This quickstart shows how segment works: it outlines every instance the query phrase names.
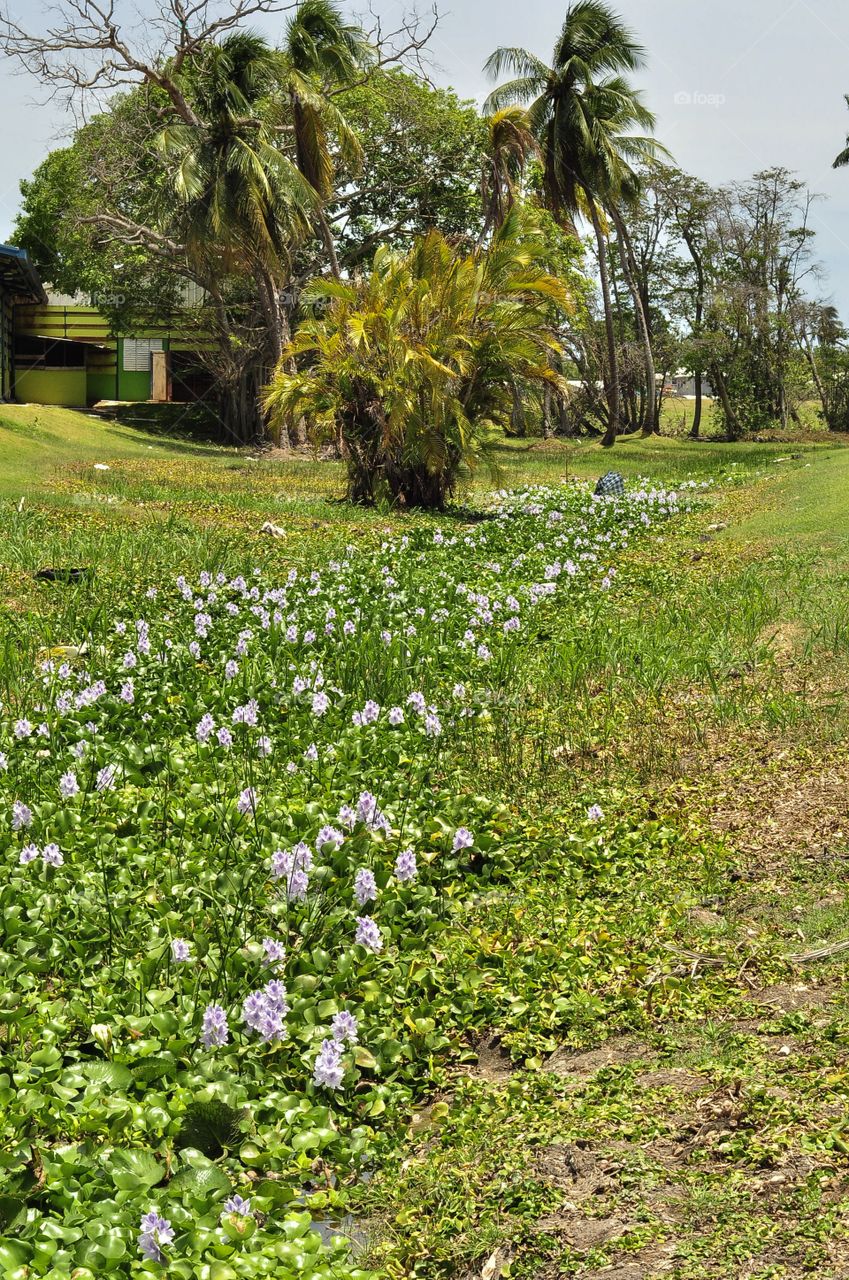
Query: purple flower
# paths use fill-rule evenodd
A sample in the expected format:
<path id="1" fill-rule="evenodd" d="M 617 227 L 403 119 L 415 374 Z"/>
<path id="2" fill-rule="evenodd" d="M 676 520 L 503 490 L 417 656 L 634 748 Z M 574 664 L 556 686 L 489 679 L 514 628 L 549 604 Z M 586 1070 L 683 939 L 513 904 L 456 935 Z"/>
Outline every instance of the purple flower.
<path id="1" fill-rule="evenodd" d="M 63 865 L 64 861 L 63 855 L 58 845 L 54 843 L 50 843 L 44 847 L 41 854 L 44 865 L 58 868 Z"/>
<path id="2" fill-rule="evenodd" d="M 271 980 L 264 989 L 251 993 L 243 1003 L 242 1017 L 249 1029 L 257 1032 L 266 1043 L 284 1039 L 286 1035 L 284 1019 L 289 1010 L 286 988 L 280 980 Z"/>
<path id="3" fill-rule="evenodd" d="M 190 961 L 190 946 L 187 941 L 179 938 L 174 938 L 171 943 L 171 952 L 172 960 L 179 963 Z"/>
<path id="4" fill-rule="evenodd" d="M 110 764 L 101 769 L 97 774 L 96 783 L 96 789 L 100 792 L 113 789 L 115 785 L 118 773 L 118 766 L 114 764 Z"/>
<path id="5" fill-rule="evenodd" d="M 257 743 L 257 751 L 260 757 L 264 758 L 268 756 L 272 753 L 273 747 L 271 739 L 267 736 L 263 735 L 258 738 Z"/>
<path id="6" fill-rule="evenodd" d="M 356 943 L 375 953 L 379 952 L 383 946 L 383 941 L 381 931 L 372 918 L 367 916 L 357 917 L 357 926 L 355 939 Z"/>
<path id="7" fill-rule="evenodd" d="M 60 794 L 63 799 L 69 799 L 75 796 L 79 791 L 79 785 L 75 773 L 69 770 L 60 777 L 60 782 L 59 786 Z"/>
<path id="8" fill-rule="evenodd" d="M 464 848 L 471 847 L 474 843 L 474 836 L 466 827 L 460 827 L 456 832 L 453 841 L 452 847 L 453 851 L 458 851 Z"/>
<path id="9" fill-rule="evenodd" d="M 226 1011 L 219 1005 L 214 1003 L 208 1005 L 204 1011 L 201 1035 L 202 1042 L 206 1048 L 223 1046 L 229 1039 L 229 1032 Z"/>
<path id="10" fill-rule="evenodd" d="M 264 989 L 265 996 L 273 1008 L 283 1015 L 289 1012 L 289 1008 L 286 985 L 279 979 L 271 979 L 266 985 Z"/>
<path id="11" fill-rule="evenodd" d="M 356 1044 L 358 1037 L 358 1025 L 356 1017 L 348 1011 L 344 1010 L 336 1014 L 332 1020 L 331 1029 L 334 1042 Z"/>
<path id="12" fill-rule="evenodd" d="M 253 788 L 248 787 L 242 791 L 237 802 L 237 809 L 240 814 L 256 813 L 256 795 Z"/>
<path id="13" fill-rule="evenodd" d="M 235 724 L 241 723 L 253 728 L 258 724 L 259 706 L 255 699 L 251 699 L 248 703 L 242 706 L 236 707 L 232 715 L 232 722 Z"/>
<path id="14" fill-rule="evenodd" d="M 33 729 L 32 724 L 26 719 L 19 719 L 14 723 L 13 732 L 16 739 L 23 740 L 31 736 Z"/>
<path id="15" fill-rule="evenodd" d="M 439 718 L 433 711 L 429 711 L 425 718 L 424 729 L 426 736 L 431 737 L 441 736 L 442 728 Z"/>
<path id="16" fill-rule="evenodd" d="M 225 665 L 224 675 L 227 680 L 233 680 L 238 673 L 239 669 L 238 663 L 231 658 Z"/>
<path id="17" fill-rule="evenodd" d="M 604 812 L 600 805 L 596 803 L 588 807 L 587 814 L 588 820 L 594 822 L 601 820 L 604 816 Z"/>
<path id="18" fill-rule="evenodd" d="M 233 743 L 233 737 L 231 732 L 226 726 L 222 726 L 217 732 L 216 736 L 219 744 L 222 748 L 229 749 Z"/>
<path id="19" fill-rule="evenodd" d="M 17 800 L 13 802 L 12 809 L 11 825 L 13 832 L 24 828 L 28 828 L 32 823 L 33 819 L 32 811 L 27 805 Z"/>
<path id="20" fill-rule="evenodd" d="M 330 705 L 330 700 L 326 693 L 322 692 L 317 692 L 313 694 L 312 703 L 312 710 L 314 715 L 319 716 L 324 716 Z"/>
<path id="21" fill-rule="evenodd" d="M 416 878 L 417 872 L 417 865 L 415 852 L 411 849 L 406 849 L 399 854 L 396 860 L 395 867 L 395 875 L 398 881 L 402 883 L 409 882 Z"/>
<path id="22" fill-rule="evenodd" d="M 274 879 L 281 879 L 285 877 L 287 898 L 291 901 L 301 901 L 305 899 L 308 887 L 308 872 L 313 865 L 312 851 L 301 841 L 293 850 L 276 850 L 271 857 L 271 872 Z"/>
<path id="23" fill-rule="evenodd" d="M 344 842 L 344 835 L 339 830 L 329 825 L 322 827 L 317 836 L 315 844 L 316 850 L 320 852 L 325 845 L 332 845 L 334 849 L 340 847 Z"/>
<path id="24" fill-rule="evenodd" d="M 286 894 L 289 901 L 305 901 L 309 886 L 309 878 L 307 872 L 296 868 L 291 871 L 287 878 L 286 887 Z"/>
<path id="25" fill-rule="evenodd" d="M 244 1199 L 239 1194 L 235 1194 L 224 1201 L 223 1208 L 223 1213 L 235 1214 L 244 1217 L 250 1216 L 251 1212 L 250 1205 L 250 1200 Z"/>
<path id="26" fill-rule="evenodd" d="M 393 706 L 388 713 L 388 719 L 391 726 L 398 726 L 404 722 L 404 714 L 403 709 L 399 706 Z"/>
<path id="27" fill-rule="evenodd" d="M 282 943 L 272 938 L 266 938 L 263 942 L 264 954 L 264 964 L 275 967 L 285 960 L 286 950 Z"/>
<path id="28" fill-rule="evenodd" d="M 121 700 L 128 704 L 133 704 L 135 699 L 134 686 L 134 681 L 130 679 L 121 684 L 120 695 Z"/>
<path id="29" fill-rule="evenodd" d="M 195 736 L 199 744 L 206 744 L 214 729 L 214 720 L 210 713 L 205 713 L 197 725 L 195 731 Z"/>
<path id="30" fill-rule="evenodd" d="M 349 804 L 344 804 L 340 807 L 337 818 L 341 825 L 348 828 L 349 830 L 353 828 L 357 816 L 353 808 Z"/>
<path id="31" fill-rule="evenodd" d="M 407 697 L 407 704 L 413 707 L 416 712 L 421 715 L 425 713 L 426 707 L 426 701 L 422 692 L 414 691 Z"/>
<path id="32" fill-rule="evenodd" d="M 366 868 L 361 868 L 356 872 L 354 888 L 355 897 L 359 906 L 364 906 L 367 902 L 377 900 L 377 885 L 373 872 Z"/>
<path id="33" fill-rule="evenodd" d="M 40 851 L 37 845 L 33 843 L 28 843 L 21 851 L 19 858 L 20 865 L 27 865 L 36 859 L 39 855 Z"/>
<path id="34" fill-rule="evenodd" d="M 323 1040 L 321 1050 L 314 1061 L 314 1081 L 317 1086 L 329 1088 L 335 1090 L 340 1088 L 344 1072 L 341 1062 L 341 1047 L 335 1040 Z"/>
<path id="35" fill-rule="evenodd" d="M 170 1245 L 174 1238 L 174 1233 L 169 1220 L 159 1216 L 158 1209 L 154 1207 L 141 1218 L 138 1246 L 142 1254 L 148 1259 L 161 1264 L 166 1261 L 165 1255 L 162 1250 L 162 1246 Z"/>

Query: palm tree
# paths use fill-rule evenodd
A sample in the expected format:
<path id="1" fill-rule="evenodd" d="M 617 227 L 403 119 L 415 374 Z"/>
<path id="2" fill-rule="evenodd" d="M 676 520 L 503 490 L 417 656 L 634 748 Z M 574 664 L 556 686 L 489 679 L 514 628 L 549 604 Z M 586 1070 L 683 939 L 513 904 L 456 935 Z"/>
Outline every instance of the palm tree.
<path id="1" fill-rule="evenodd" d="M 489 246 L 464 255 L 434 229 L 405 252 L 379 248 L 370 271 L 345 282 L 318 280 L 304 293 L 305 303 L 322 302 L 315 315 L 303 320 L 264 397 L 272 421 L 304 413 L 316 438 L 335 438 L 340 430 L 346 447 L 351 500 L 372 502 L 382 492 L 408 505 L 441 509 L 463 463 L 471 464 L 496 426 L 507 424 L 512 407 L 511 385 L 518 379 L 563 390 L 562 379 L 551 369 L 551 358 L 560 350 L 551 316 L 571 308 L 564 285 L 548 273 L 548 246 L 530 212 L 516 205 L 493 236 Z M 293 374 L 287 362 L 289 353 L 307 357 Z"/>
<path id="2" fill-rule="evenodd" d="M 481 235 L 481 242 L 485 241 L 491 231 L 500 228 L 515 203 L 525 168 L 529 160 L 540 151 L 530 127 L 527 113 L 522 106 L 513 105 L 496 112 L 487 119 L 488 132 L 481 187 L 484 216 L 484 224 Z"/>
<path id="3" fill-rule="evenodd" d="M 839 168 L 849 166 L 849 136 L 847 136 L 846 145 L 840 152 L 833 162 L 833 168 Z M 848 107 L 849 105 L 849 94 L 843 95 Z"/>
<path id="4" fill-rule="evenodd" d="M 331 139 L 335 141 L 342 157 L 353 170 L 359 166 L 362 154 L 358 138 L 332 99 L 334 92 L 357 83 L 374 59 L 374 50 L 360 27 L 347 23 L 334 0 L 302 0 L 287 26 L 283 50 L 283 68 L 293 127 L 296 162 L 300 172 L 318 194 L 321 202 L 316 215 L 334 278 L 341 278 L 332 233 L 323 207 L 333 192 L 334 165 Z"/>
<path id="5" fill-rule="evenodd" d="M 212 276 L 234 270 L 243 270 L 256 278 L 262 307 L 268 320 L 272 361 L 277 359 L 286 334 L 280 313 L 279 292 L 288 277 L 291 246 L 310 232 L 311 217 L 318 204 L 318 196 L 297 165 L 281 150 L 267 104 L 279 85 L 279 56 L 260 36 L 234 32 L 217 45 L 205 46 L 192 69 L 193 95 L 198 124 L 174 123 L 160 131 L 158 145 L 173 165 L 173 183 L 184 210 L 187 251 L 200 263 L 214 262 L 220 270 L 205 273 Z"/>
<path id="6" fill-rule="evenodd" d="M 204 282 L 224 352 L 217 376 L 225 418 L 238 438 L 249 439 L 262 430 L 257 396 L 264 366 L 276 362 L 291 333 L 280 295 L 289 277 L 292 246 L 311 233 L 319 199 L 317 193 L 281 145 L 274 107 L 280 91 L 280 55 L 259 36 L 237 31 L 200 49 L 185 76 L 193 103 L 194 122 L 175 121 L 160 132 L 156 142 L 171 165 L 173 186 L 181 208 L 186 248 Z M 226 293 L 234 281 L 242 281 L 246 306 L 251 306 L 250 289 L 265 322 L 266 351 L 246 365 L 239 344 L 231 347 Z"/>
<path id="7" fill-rule="evenodd" d="M 644 51 L 618 16 L 601 0 L 577 0 L 569 6 L 550 66 L 522 48 L 499 48 L 487 61 L 486 70 L 496 79 L 507 69 L 514 77 L 494 90 L 485 104 L 492 113 L 514 103 L 527 104 L 528 121 L 543 154 L 545 192 L 550 209 L 568 225 L 573 226 L 584 202 L 596 237 L 608 353 L 607 391 L 608 424 L 603 443 L 613 445 L 620 427 L 619 373 L 605 231 L 599 206 L 616 204 L 637 188 L 635 162 L 650 159 L 658 150 L 652 139 L 633 130 L 651 131 L 655 120 L 624 76 L 643 67 Z"/>

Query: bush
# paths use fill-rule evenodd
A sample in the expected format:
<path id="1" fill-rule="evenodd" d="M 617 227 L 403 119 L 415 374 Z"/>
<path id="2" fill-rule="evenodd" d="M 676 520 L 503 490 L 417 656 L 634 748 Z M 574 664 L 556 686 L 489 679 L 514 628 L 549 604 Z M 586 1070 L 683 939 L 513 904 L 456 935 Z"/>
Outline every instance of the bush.
<path id="1" fill-rule="evenodd" d="M 312 310 L 284 355 L 264 400 L 272 422 L 305 416 L 314 439 L 336 439 L 348 460 L 350 499 L 368 503 L 383 495 L 411 507 L 442 509 L 463 465 L 474 465 L 496 429 L 509 423 L 517 379 L 561 385 L 549 358 L 559 350 L 555 326 L 570 302 L 564 286 L 547 271 L 545 239 L 526 211 L 513 211 L 487 249 L 461 255 L 436 230 L 417 241 L 408 253 L 379 249 L 370 272 L 349 282 L 314 281 L 305 298 Z"/>

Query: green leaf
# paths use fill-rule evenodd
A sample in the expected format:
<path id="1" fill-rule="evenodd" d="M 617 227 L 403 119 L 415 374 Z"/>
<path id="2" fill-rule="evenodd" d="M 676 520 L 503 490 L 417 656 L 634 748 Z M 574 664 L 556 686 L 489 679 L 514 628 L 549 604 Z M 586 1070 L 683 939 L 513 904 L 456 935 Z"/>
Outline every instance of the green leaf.
<path id="1" fill-rule="evenodd" d="M 2 1194 L 0 1198 L 0 1231 L 4 1231 L 12 1226 L 25 1209 L 25 1201 L 21 1198 Z"/>
<path id="2" fill-rule="evenodd" d="M 183 1123 L 175 1139 L 175 1149 L 180 1150 L 187 1147 L 194 1148 L 213 1159 L 223 1154 L 224 1150 L 236 1147 L 241 1140 L 240 1125 L 242 1113 L 222 1102 L 213 1101 L 193 1104 L 187 1109 Z"/>
<path id="3" fill-rule="evenodd" d="M 132 1081 L 132 1075 L 128 1068 L 120 1064 L 104 1061 L 92 1061 L 85 1064 L 82 1068 L 82 1073 L 89 1082 L 103 1085 L 116 1090 L 125 1090 Z"/>
<path id="4" fill-rule="evenodd" d="M 175 1076 L 177 1069 L 176 1065 L 172 1059 L 161 1057 L 149 1057 L 134 1063 L 131 1068 L 133 1077 L 136 1081 L 148 1082 L 159 1079 L 170 1074 Z"/>
<path id="5" fill-rule="evenodd" d="M 169 1192 L 180 1194 L 187 1191 L 193 1195 L 205 1198 L 212 1198 L 216 1193 L 230 1191 L 230 1179 L 217 1167 L 211 1164 L 201 1167 L 187 1167 L 179 1171 L 168 1185 Z"/>
<path id="6" fill-rule="evenodd" d="M 361 1045 L 357 1045 L 354 1050 L 354 1059 L 357 1065 L 364 1068 L 372 1070 L 378 1068 L 378 1063 L 375 1057 L 368 1049 Z"/>
<path id="7" fill-rule="evenodd" d="M 141 1187 L 148 1189 L 161 1182 L 165 1175 L 165 1166 L 161 1163 L 148 1150 L 122 1149 L 113 1152 L 108 1162 L 113 1179 L 117 1187 L 122 1190 L 135 1190 Z"/>

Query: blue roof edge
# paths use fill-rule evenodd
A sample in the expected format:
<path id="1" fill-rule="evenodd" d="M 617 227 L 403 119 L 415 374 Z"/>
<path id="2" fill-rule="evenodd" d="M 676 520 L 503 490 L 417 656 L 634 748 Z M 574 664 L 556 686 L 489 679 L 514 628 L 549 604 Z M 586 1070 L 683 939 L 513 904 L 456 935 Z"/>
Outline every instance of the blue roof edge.
<path id="1" fill-rule="evenodd" d="M 28 287 L 35 300 L 45 305 L 48 299 L 39 275 L 26 250 L 10 245 L 0 244 L 0 257 L 14 260 L 20 269 L 22 280 Z"/>

